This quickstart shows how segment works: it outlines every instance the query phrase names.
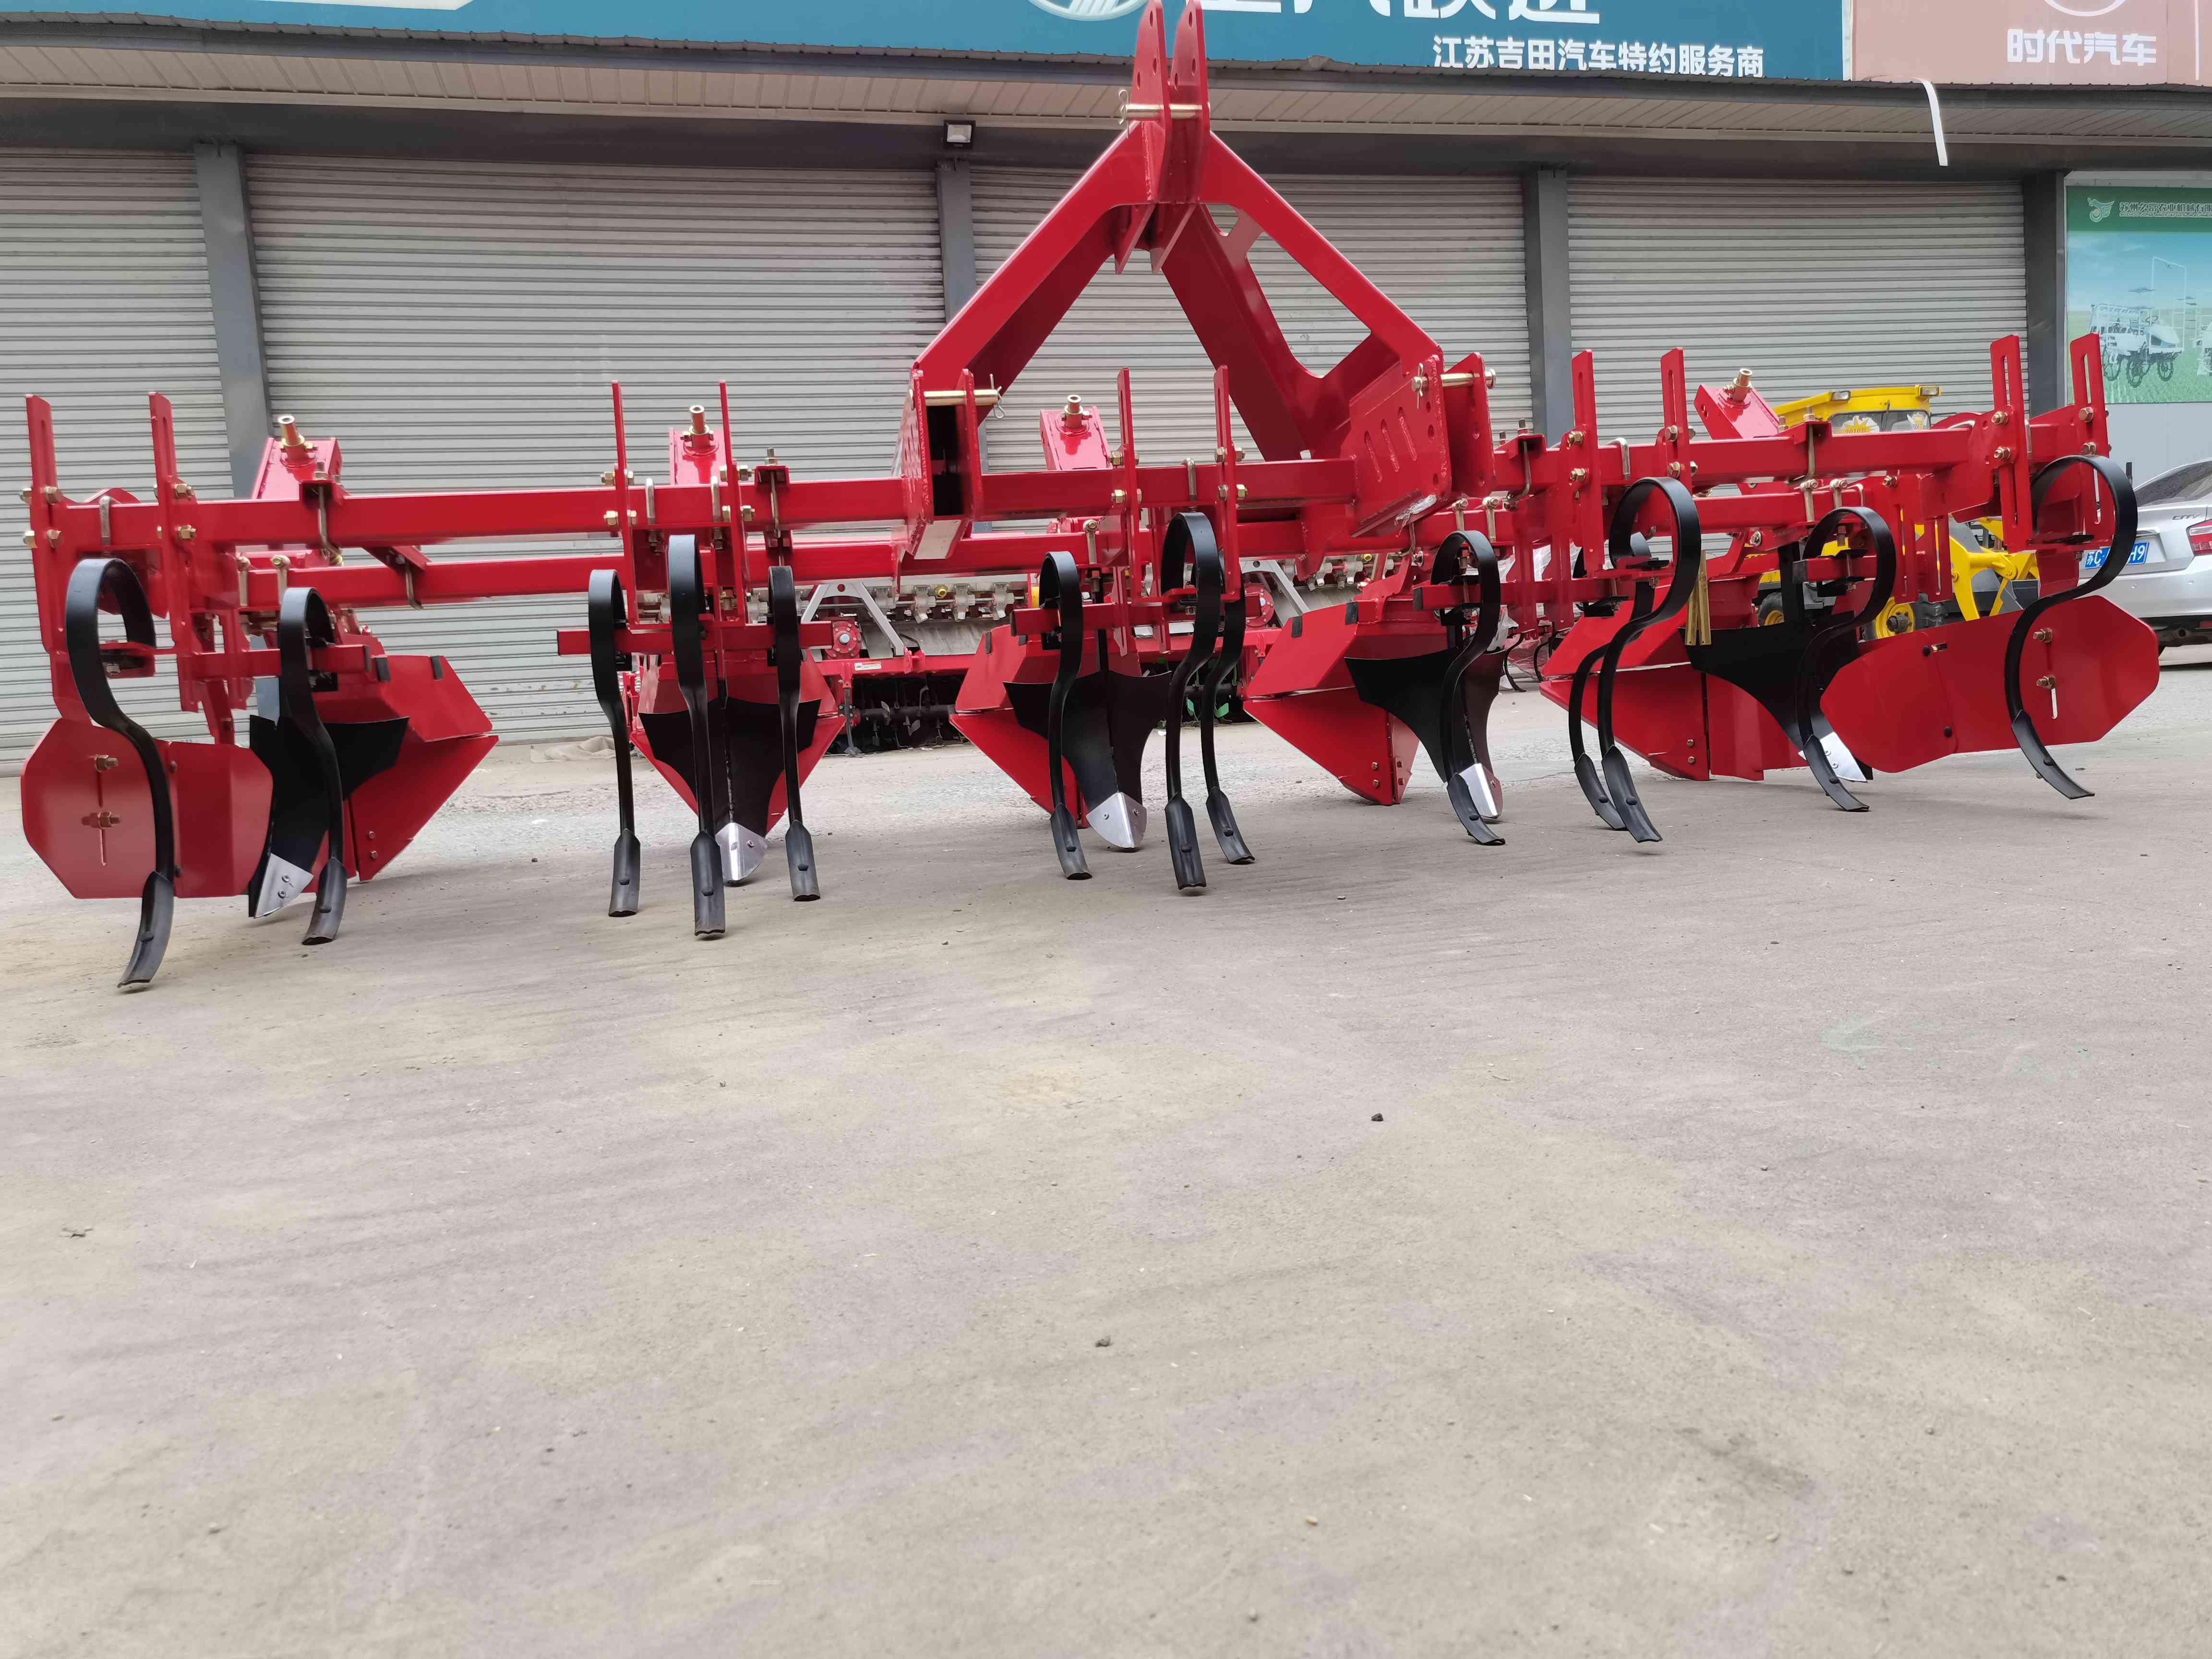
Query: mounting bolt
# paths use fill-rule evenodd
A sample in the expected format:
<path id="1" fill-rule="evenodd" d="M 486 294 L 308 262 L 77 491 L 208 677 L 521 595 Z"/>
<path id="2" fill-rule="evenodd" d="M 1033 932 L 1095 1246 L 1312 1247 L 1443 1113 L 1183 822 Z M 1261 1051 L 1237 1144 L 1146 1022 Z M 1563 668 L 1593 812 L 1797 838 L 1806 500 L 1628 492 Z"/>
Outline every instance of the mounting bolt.
<path id="1" fill-rule="evenodd" d="M 1562 441 L 1563 447 L 1571 447 L 1580 446 L 1584 441 L 1584 433 L 1579 428 L 1568 430 Z"/>
<path id="2" fill-rule="evenodd" d="M 93 756 L 93 763 L 96 772 L 102 773 L 114 769 L 120 764 L 117 757 L 102 754 Z"/>
<path id="3" fill-rule="evenodd" d="M 2046 674 L 2039 678 L 2036 683 L 2039 688 L 2048 690 L 2055 688 L 2057 683 L 2055 676 Z"/>
<path id="4" fill-rule="evenodd" d="M 1249 498 L 1249 486 L 1240 483 L 1237 486 L 1237 498 L 1240 503 L 1243 501 Z"/>
<path id="5" fill-rule="evenodd" d="M 100 830 L 110 829 L 121 822 L 120 817 L 112 811 L 103 810 L 84 815 L 81 821 L 84 825 Z"/>
<path id="6" fill-rule="evenodd" d="M 1569 481 L 1571 485 L 1580 485 L 1587 482 L 1589 471 L 1585 468 L 1573 468 L 1569 471 Z"/>
<path id="7" fill-rule="evenodd" d="M 2084 406 L 2079 411 L 2079 416 L 2082 423 L 2086 425 L 2094 424 L 2094 410 L 2091 407 Z"/>
<path id="8" fill-rule="evenodd" d="M 1128 499 L 1127 492 L 1124 489 L 1116 489 L 1112 491 L 1109 499 L 1112 507 L 1120 507 L 1125 506 Z"/>
<path id="9" fill-rule="evenodd" d="M 1670 475 L 1678 477 L 1681 476 L 1684 470 L 1683 464 L 1679 461 L 1668 462 L 1668 470 Z"/>
<path id="10" fill-rule="evenodd" d="M 47 529 L 46 537 L 49 545 L 58 545 L 62 539 L 62 532 L 58 527 Z"/>
<path id="11" fill-rule="evenodd" d="M 2053 629 L 2047 627 L 2034 629 L 2033 636 L 2037 641 L 2046 644 L 2051 643 L 2055 636 Z"/>
<path id="12" fill-rule="evenodd" d="M 177 526 L 174 533 L 177 540 L 183 543 L 189 543 L 196 539 L 197 532 L 195 526 L 188 525 Z"/>
<path id="13" fill-rule="evenodd" d="M 600 476 L 601 483 L 605 486 L 612 486 L 616 481 L 616 473 L 611 469 L 603 471 Z"/>
<path id="14" fill-rule="evenodd" d="M 1995 451 L 1994 459 L 1998 465 L 2009 464 L 2014 458 L 2014 452 L 2010 447 L 2000 447 Z"/>
<path id="15" fill-rule="evenodd" d="M 19 500 L 26 504 L 29 504 L 33 498 L 33 493 L 30 488 L 27 486 L 19 490 Z"/>
<path id="16" fill-rule="evenodd" d="M 620 515 L 617 511 L 610 510 L 604 514 L 604 521 L 605 528 L 611 531 L 617 529 L 620 524 Z"/>
<path id="17" fill-rule="evenodd" d="M 24 546 L 29 550 L 35 550 L 39 538 L 35 531 L 27 528 L 21 533 Z"/>
<path id="18" fill-rule="evenodd" d="M 1993 414 L 1992 418 L 1993 424 L 1999 427 L 2004 427 L 2009 425 L 2009 414 L 2007 410 L 1999 410 Z"/>

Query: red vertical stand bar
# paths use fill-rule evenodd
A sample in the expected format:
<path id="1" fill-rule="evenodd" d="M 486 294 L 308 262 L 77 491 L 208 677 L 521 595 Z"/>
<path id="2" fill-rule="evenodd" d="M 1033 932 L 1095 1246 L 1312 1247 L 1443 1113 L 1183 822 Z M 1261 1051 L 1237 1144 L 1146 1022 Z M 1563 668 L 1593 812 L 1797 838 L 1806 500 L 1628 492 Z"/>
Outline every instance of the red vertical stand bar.
<path id="1" fill-rule="evenodd" d="M 187 662 L 196 642 L 191 621 L 191 586 L 189 552 L 191 527 L 179 524 L 179 487 L 185 483 L 178 477 L 173 407 L 167 397 L 156 392 L 149 395 L 149 419 L 155 471 L 154 483 L 161 539 L 159 608 L 167 615 L 178 676 L 179 708 L 191 711 L 199 707 L 195 678 Z"/>

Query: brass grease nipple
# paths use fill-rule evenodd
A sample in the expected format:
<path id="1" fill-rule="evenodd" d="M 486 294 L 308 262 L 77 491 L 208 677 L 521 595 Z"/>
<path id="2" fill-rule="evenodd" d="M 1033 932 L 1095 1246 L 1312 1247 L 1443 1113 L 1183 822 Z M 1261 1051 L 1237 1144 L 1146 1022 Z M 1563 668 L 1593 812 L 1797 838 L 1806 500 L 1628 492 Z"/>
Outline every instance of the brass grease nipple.
<path id="1" fill-rule="evenodd" d="M 295 417 L 288 414 L 278 416 L 278 423 L 282 449 L 288 455 L 297 456 L 307 453 L 311 447 L 300 432 Z"/>

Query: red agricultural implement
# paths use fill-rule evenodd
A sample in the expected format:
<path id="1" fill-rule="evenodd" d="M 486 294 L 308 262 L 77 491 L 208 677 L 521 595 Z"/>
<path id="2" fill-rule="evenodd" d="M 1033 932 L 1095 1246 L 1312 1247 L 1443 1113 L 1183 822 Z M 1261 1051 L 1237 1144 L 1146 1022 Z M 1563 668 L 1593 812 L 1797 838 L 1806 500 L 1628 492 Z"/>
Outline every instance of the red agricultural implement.
<path id="1" fill-rule="evenodd" d="M 2096 338 L 2074 343 L 2072 405 L 2030 416 L 2016 338 L 1992 346 L 1993 408 L 1921 430 L 1856 434 L 1780 422 L 1746 383 L 1696 394 L 1709 436 L 1696 439 L 1680 353 L 1662 361 L 1663 426 L 1647 441 L 1601 437 L 1591 360 L 1574 361 L 1574 426 L 1559 437 L 1493 431 L 1482 359 L 1445 354 L 1212 132 L 1200 6 L 1185 9 L 1170 57 L 1158 0 L 1144 14 L 1123 132 L 914 363 L 895 477 L 808 480 L 775 459 L 741 466 L 702 407 L 670 435 L 668 483 L 634 483 L 616 392 L 612 467 L 593 487 L 398 495 L 349 493 L 337 444 L 283 424 L 251 499 L 201 500 L 178 476 L 167 403 L 153 398 L 154 499 L 59 491 L 48 406 L 31 398 L 31 531 L 40 620 L 61 715 L 27 764 L 21 793 L 29 840 L 74 895 L 141 897 L 141 926 L 123 983 L 148 983 L 164 951 L 174 897 L 238 896 L 261 915 L 313 890 L 309 943 L 336 936 L 348 884 L 385 871 L 495 740 L 443 659 L 390 655 L 359 619 L 371 609 L 571 592 L 582 601 L 559 649 L 586 657 L 616 743 L 620 816 L 609 913 L 639 908 L 632 746 L 696 810 L 691 902 L 698 935 L 723 932 L 725 886 L 752 873 L 781 818 L 794 897 L 819 894 L 799 791 L 840 726 L 836 626 L 803 618 L 800 597 L 861 580 L 1036 583 L 981 641 L 957 697 L 955 723 L 1047 811 L 1062 872 L 1087 875 L 1082 827 L 1127 848 L 1146 834 L 1139 766 L 1152 730 L 1165 726 L 1167 840 L 1180 889 L 1206 881 L 1181 763 L 1184 708 L 1194 693 L 1207 817 L 1228 862 L 1251 859 L 1217 771 L 1212 724 L 1225 692 L 1358 794 L 1395 804 L 1425 750 L 1468 836 L 1499 842 L 1486 716 L 1516 640 L 1550 642 L 1543 690 L 1565 708 L 1580 786 L 1607 826 L 1658 840 L 1623 750 L 1686 779 L 1807 765 L 1838 807 L 1861 810 L 1849 782 L 1954 752 L 2016 746 L 2062 795 L 2081 796 L 2046 745 L 2097 738 L 2150 693 L 2158 672 L 2152 634 L 2095 594 L 2125 561 L 2078 580 L 2083 550 L 2132 543 L 2134 498 L 2107 446 Z M 1214 368 L 1216 447 L 1209 458 L 1147 465 L 1126 371 L 1112 432 L 1080 402 L 1043 414 L 1044 470 L 986 471 L 980 425 L 1096 274 L 1143 253 L 1175 293 Z M 1892 600 L 1948 595 L 1951 520 L 1990 517 L 2039 562 L 2040 596 L 2023 611 L 1877 640 L 1867 623 Z M 1311 373 L 1288 347 L 1248 255 L 1265 234 L 1368 331 L 1334 368 Z M 108 681 L 155 674 L 165 658 L 213 743 L 155 742 L 116 705 Z M 1266 562 L 1303 580 L 1353 563 L 1369 578 L 1346 602 L 1274 619 L 1252 574 Z M 601 551 L 513 558 L 431 557 L 438 543 L 490 538 L 604 538 Z M 1780 623 L 1755 626 L 1760 580 L 1780 580 Z"/>

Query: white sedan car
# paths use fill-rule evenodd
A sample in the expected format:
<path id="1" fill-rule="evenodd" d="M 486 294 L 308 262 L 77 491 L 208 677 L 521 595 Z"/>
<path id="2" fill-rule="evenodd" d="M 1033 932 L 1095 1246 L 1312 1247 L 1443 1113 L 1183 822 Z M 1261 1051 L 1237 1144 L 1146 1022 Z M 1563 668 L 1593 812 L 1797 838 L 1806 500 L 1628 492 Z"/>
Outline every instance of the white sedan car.
<path id="1" fill-rule="evenodd" d="M 2124 571 L 2105 592 L 2106 598 L 2155 629 L 2160 646 L 2212 642 L 2212 459 L 2178 466 L 2138 487 L 2139 529 Z M 2084 579 L 2101 564 L 2103 553 L 2089 553 L 2082 558 Z"/>

